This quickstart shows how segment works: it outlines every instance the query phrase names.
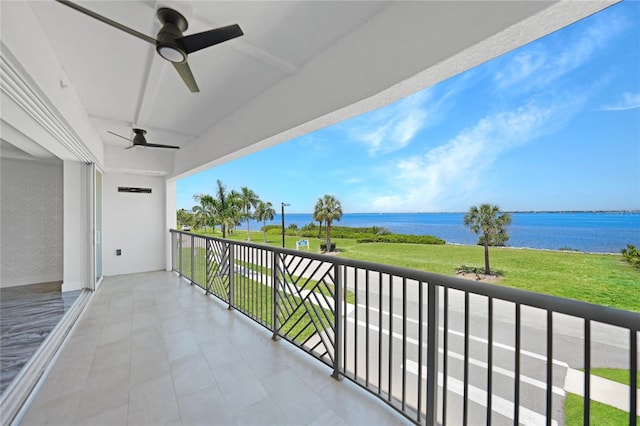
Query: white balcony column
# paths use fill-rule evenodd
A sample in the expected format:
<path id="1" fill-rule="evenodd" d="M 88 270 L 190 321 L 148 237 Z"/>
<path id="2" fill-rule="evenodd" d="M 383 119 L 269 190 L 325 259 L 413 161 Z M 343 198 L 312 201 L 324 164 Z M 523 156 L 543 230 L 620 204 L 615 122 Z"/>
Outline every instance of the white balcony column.
<path id="1" fill-rule="evenodd" d="M 175 229 L 177 225 L 176 212 L 176 180 L 166 180 L 165 187 L 165 194 L 166 206 L 165 210 L 166 218 L 165 217 L 166 225 L 166 230 Z M 169 232 L 165 232 L 166 239 L 165 249 L 166 247 L 166 270 L 171 271 L 172 266 L 171 243 L 171 235 Z"/>
<path id="2" fill-rule="evenodd" d="M 90 261 L 89 232 L 89 218 L 90 214 L 89 207 L 87 172 L 88 166 L 82 162 L 65 160 L 63 164 L 63 181 L 64 189 L 63 214 L 64 218 L 63 223 L 64 234 L 63 241 L 63 291 L 70 291 L 85 288 L 90 288 L 91 283 L 88 281 Z"/>

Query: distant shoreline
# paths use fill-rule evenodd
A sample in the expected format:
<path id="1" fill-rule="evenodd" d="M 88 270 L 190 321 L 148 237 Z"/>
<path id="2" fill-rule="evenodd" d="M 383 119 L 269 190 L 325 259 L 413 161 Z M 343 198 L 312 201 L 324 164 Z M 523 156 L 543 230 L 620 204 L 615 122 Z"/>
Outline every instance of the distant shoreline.
<path id="1" fill-rule="evenodd" d="M 504 212 L 515 214 L 574 214 L 578 213 L 593 214 L 623 214 L 640 215 L 640 209 L 632 209 L 630 210 L 526 210 L 506 211 Z M 414 214 L 465 214 L 465 211 L 450 211 L 446 212 L 352 212 L 344 213 L 344 215 L 391 215 Z M 288 212 L 284 215 L 313 215 L 309 212 L 294 212 L 288 213 Z"/>
<path id="2" fill-rule="evenodd" d="M 602 255 L 618 255 L 622 256 L 620 252 L 596 252 L 592 251 L 570 250 L 554 249 L 544 248 L 524 247 L 520 247 L 505 245 L 507 246 L 491 246 L 491 250 L 498 249 L 505 249 L 526 250 L 545 251 L 565 253 L 585 254 Z M 476 246 L 481 247 L 476 244 L 465 244 L 453 243 L 447 242 L 446 245 L 463 246 L 472 247 Z"/>
<path id="3" fill-rule="evenodd" d="M 597 211 L 558 211 L 512 212 L 513 222 L 507 229 L 509 237 L 507 247 L 541 249 L 559 251 L 577 251 L 585 253 L 618 253 L 629 244 L 640 246 L 640 210 L 601 210 Z M 395 234 L 436 236 L 450 244 L 475 245 L 479 237 L 462 224 L 464 213 L 344 213 L 340 221 L 334 221 L 332 226 L 343 226 L 356 228 L 371 227 L 385 228 Z M 319 224 L 313 218 L 312 214 L 296 213 L 285 213 L 285 227 L 295 225 L 301 228 L 311 223 Z M 276 215 L 272 224 L 278 225 L 282 219 L 281 215 Z"/>

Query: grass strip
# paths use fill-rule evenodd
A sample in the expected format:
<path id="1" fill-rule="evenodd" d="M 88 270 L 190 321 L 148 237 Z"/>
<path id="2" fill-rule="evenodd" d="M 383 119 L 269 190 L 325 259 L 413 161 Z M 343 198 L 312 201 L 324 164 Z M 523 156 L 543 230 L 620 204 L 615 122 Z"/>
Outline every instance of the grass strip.
<path id="1" fill-rule="evenodd" d="M 616 426 L 629 424 L 629 413 L 596 401 L 591 401 L 590 410 L 590 424 L 601 426 Z M 571 393 L 567 393 L 565 400 L 565 422 L 566 426 L 581 426 L 584 424 L 583 419 L 583 409 L 584 400 L 581 396 Z"/>

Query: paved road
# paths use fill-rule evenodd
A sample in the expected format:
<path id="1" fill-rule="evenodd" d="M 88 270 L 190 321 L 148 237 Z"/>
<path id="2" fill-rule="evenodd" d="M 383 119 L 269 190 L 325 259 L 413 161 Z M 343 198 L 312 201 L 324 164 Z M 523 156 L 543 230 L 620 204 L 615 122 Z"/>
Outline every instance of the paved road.
<path id="1" fill-rule="evenodd" d="M 405 397 L 408 405 L 416 406 L 418 365 L 425 365 L 426 346 L 423 342 L 423 362 L 418 361 L 418 300 L 416 283 L 407 282 L 404 294 L 402 280 L 394 280 L 393 305 L 389 304 L 390 294 L 383 284 L 382 311 L 382 327 L 380 327 L 379 289 L 375 274 L 369 277 L 369 305 L 364 304 L 365 292 L 361 287 L 365 277 L 359 277 L 358 309 L 349 315 L 347 331 L 348 341 L 347 354 L 358 356 L 357 374 L 366 381 L 366 336 L 369 329 L 369 381 L 377 385 L 378 360 L 372 359 L 378 348 L 378 341 L 382 339 L 384 353 L 391 344 L 392 388 L 395 395 L 402 396 L 402 381 L 405 381 Z M 521 336 L 520 423 L 525 424 L 543 424 L 546 410 L 546 312 L 523 306 L 521 314 Z M 493 423 L 498 424 L 513 424 L 515 346 L 515 308 L 512 303 L 495 301 L 493 316 Z M 488 305 L 486 297 L 471 295 L 469 299 L 469 401 L 469 424 L 486 424 L 486 417 Z M 564 399 L 564 382 L 568 367 L 579 368 L 583 366 L 584 328 L 582 320 L 556 314 L 554 318 L 553 393 L 553 419 L 562 419 L 562 403 Z M 448 369 L 447 420 L 453 424 L 461 423 L 464 368 L 464 293 L 450 290 L 448 313 Z M 628 332 L 600 324 L 592 324 L 591 365 L 601 367 L 628 368 Z M 443 294 L 440 298 L 440 368 L 443 362 Z M 388 375 L 383 373 L 382 388 L 388 389 Z M 406 368 L 403 376 L 403 349 L 406 356 Z M 388 356 L 381 360 L 386 369 L 388 364 Z M 403 310 L 406 315 L 406 329 L 403 325 Z M 349 364 L 349 368 L 354 372 L 355 364 Z M 393 337 L 389 343 L 389 329 Z M 391 308 L 393 321 L 389 321 Z M 426 327 L 422 333 L 426 339 Z"/>

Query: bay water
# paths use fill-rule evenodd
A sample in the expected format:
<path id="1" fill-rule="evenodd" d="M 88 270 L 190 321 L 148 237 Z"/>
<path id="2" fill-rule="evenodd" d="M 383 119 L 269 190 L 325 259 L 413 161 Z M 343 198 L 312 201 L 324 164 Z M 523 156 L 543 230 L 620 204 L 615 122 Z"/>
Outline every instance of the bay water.
<path id="1" fill-rule="evenodd" d="M 509 238 L 506 246 L 529 248 L 558 250 L 567 249 L 585 252 L 618 253 L 630 243 L 640 248 L 640 211 L 604 211 L 600 212 L 511 212 L 513 220 L 507 231 Z M 479 238 L 463 225 L 464 213 L 349 213 L 343 215 L 341 220 L 333 224 L 354 227 L 383 227 L 395 233 L 436 236 L 451 244 L 475 245 Z M 299 228 L 314 221 L 311 214 L 285 213 L 285 227 L 295 223 Z M 281 224 L 281 216 L 277 215 L 266 224 Z M 251 224 L 251 230 L 258 230 L 262 224 L 255 223 Z M 236 231 L 246 229 L 243 223 Z"/>

